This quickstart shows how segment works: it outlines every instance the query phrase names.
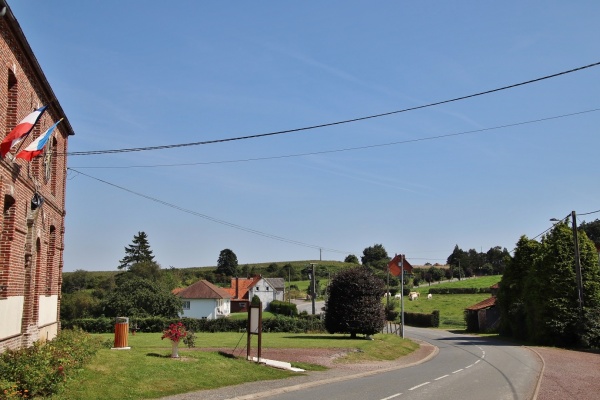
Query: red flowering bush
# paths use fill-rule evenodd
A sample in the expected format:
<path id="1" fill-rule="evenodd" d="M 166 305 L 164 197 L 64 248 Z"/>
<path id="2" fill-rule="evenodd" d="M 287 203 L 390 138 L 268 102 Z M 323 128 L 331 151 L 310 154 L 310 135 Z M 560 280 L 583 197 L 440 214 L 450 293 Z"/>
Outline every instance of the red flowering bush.
<path id="1" fill-rule="evenodd" d="M 163 331 L 163 336 L 162 334 L 161 340 L 167 338 L 174 342 L 178 343 L 181 339 L 186 337 L 188 333 L 184 324 L 180 321 L 181 322 L 170 324 L 169 328 Z"/>

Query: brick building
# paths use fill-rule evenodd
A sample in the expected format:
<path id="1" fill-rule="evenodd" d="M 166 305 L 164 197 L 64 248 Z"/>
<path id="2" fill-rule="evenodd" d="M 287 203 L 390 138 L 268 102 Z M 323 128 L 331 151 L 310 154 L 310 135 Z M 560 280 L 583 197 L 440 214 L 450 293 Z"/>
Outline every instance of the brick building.
<path id="1" fill-rule="evenodd" d="M 0 220 L 0 353 L 7 349 L 29 346 L 37 340 L 53 339 L 60 328 L 59 317 L 61 280 L 63 264 L 67 138 L 72 134 L 71 126 L 53 92 L 28 43 L 24 34 L 5 0 L 0 0 L 0 141 L 23 119 L 34 110 L 44 105 L 49 106 L 28 136 L 5 157 L 0 160 L 0 202 L 3 208 Z M 23 149 L 61 118 L 65 118 L 58 126 L 45 148 L 45 153 L 29 162 L 14 158 L 16 152 Z"/>

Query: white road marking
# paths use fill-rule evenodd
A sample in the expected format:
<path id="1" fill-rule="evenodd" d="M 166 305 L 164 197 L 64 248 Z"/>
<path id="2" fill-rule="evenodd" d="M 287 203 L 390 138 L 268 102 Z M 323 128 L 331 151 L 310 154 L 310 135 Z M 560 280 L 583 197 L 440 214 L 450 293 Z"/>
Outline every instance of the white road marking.
<path id="1" fill-rule="evenodd" d="M 425 382 L 421 384 L 420 384 L 409 389 L 407 390 L 411 391 L 423 386 L 428 384 L 431 382 Z"/>
<path id="2" fill-rule="evenodd" d="M 399 393 L 392 395 L 388 397 L 381 399 L 382 400 L 388 400 L 399 396 L 403 393 Z"/>
<path id="3" fill-rule="evenodd" d="M 452 374 L 453 374 L 457 373 L 463 370 L 462 368 L 460 369 L 452 372 Z"/>
<path id="4" fill-rule="evenodd" d="M 444 375 L 440 377 L 434 379 L 435 381 L 440 380 L 444 378 L 450 376 L 447 374 L 445 375 Z"/>

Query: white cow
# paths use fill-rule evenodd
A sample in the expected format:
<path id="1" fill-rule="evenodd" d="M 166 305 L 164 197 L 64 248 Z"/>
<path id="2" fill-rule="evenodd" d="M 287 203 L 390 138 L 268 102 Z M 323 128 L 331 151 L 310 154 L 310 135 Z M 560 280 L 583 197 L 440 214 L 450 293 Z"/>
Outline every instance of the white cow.
<path id="1" fill-rule="evenodd" d="M 427 297 L 428 300 L 431 300 L 432 299 L 432 295 L 430 292 Z"/>
<path id="2" fill-rule="evenodd" d="M 400 294 L 396 294 L 394 297 L 397 299 L 401 299 L 402 297 L 402 295 Z"/>
<path id="3" fill-rule="evenodd" d="M 409 300 L 414 301 L 412 300 L 416 300 L 418 299 L 420 294 L 417 292 L 410 292 L 409 295 Z"/>

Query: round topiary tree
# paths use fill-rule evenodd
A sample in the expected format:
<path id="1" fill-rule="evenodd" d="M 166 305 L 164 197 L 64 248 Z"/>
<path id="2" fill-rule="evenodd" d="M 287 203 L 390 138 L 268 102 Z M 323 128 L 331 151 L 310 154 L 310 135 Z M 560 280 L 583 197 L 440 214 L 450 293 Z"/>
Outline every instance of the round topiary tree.
<path id="1" fill-rule="evenodd" d="M 328 296 L 326 304 L 325 327 L 329 333 L 349 333 L 353 339 L 358 334 L 371 335 L 382 331 L 385 322 L 385 312 L 382 300 L 385 290 L 385 284 L 380 278 L 376 277 L 369 268 L 359 266 L 340 271 L 333 277 L 327 290 Z"/>

